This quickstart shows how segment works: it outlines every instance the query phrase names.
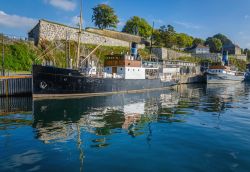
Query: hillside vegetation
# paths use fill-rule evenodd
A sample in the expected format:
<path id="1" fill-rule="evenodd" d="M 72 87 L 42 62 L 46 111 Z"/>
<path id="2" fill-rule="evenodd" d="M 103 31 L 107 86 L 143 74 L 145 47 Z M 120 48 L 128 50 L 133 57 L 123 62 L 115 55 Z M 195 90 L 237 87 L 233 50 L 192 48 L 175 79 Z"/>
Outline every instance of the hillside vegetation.
<path id="1" fill-rule="evenodd" d="M 31 71 L 32 64 L 40 64 L 45 60 L 53 62 L 55 66 L 62 67 L 66 67 L 66 49 L 64 40 L 56 43 L 52 42 L 44 41 L 37 47 L 32 44 L 34 43 L 23 41 L 10 41 L 12 42 L 5 45 L 5 69 L 13 71 Z M 111 53 L 116 54 L 126 53 L 130 51 L 128 47 L 103 46 L 102 46 L 97 49 L 93 55 L 94 57 L 98 57 L 101 64 L 104 62 L 105 56 L 111 54 Z M 83 56 L 87 56 L 97 45 L 81 44 L 81 51 Z M 77 46 L 76 42 L 70 42 L 70 56 L 74 62 L 76 55 Z M 139 52 L 142 57 L 149 58 L 149 51 L 140 49 Z M 0 69 L 2 66 L 2 45 L 0 42 Z"/>

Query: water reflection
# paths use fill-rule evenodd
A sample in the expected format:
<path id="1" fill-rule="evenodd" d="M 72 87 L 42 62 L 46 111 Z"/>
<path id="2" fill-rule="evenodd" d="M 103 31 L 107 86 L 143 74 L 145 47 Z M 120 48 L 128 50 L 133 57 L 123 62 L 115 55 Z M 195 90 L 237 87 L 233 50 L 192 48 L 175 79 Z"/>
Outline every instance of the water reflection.
<path id="1" fill-rule="evenodd" d="M 171 90 L 143 93 L 145 94 L 136 94 L 116 95 L 104 97 L 96 97 L 80 99 L 60 100 L 49 100 L 35 101 L 34 103 L 33 116 L 34 118 L 32 126 L 37 129 L 35 137 L 47 143 L 51 141 L 64 141 L 75 137 L 77 128 L 79 127 L 85 131 L 100 136 L 106 136 L 114 134 L 117 132 L 125 131 L 130 135 L 134 137 L 145 133 L 141 129 L 145 127 L 148 123 L 157 122 L 165 123 L 180 122 L 185 122 L 186 116 L 190 114 L 192 110 L 197 110 L 205 112 L 222 113 L 227 109 L 235 107 L 231 106 L 232 102 L 238 101 L 239 97 L 245 94 L 245 84 L 239 84 L 232 87 L 229 85 L 181 85 Z M 100 147 L 109 146 L 105 144 L 100 144 Z M 101 141 L 93 141 L 97 143 Z"/>
<path id="2" fill-rule="evenodd" d="M 53 140 L 62 140 L 73 138 L 75 129 L 79 126 L 86 131 L 94 134 L 98 136 L 104 136 L 111 135 L 120 130 L 125 130 L 132 136 L 140 135 L 137 127 L 146 123 L 156 121 L 158 120 L 158 113 L 162 101 L 161 97 L 167 97 L 178 93 L 172 90 L 162 92 L 154 92 L 142 94 L 116 95 L 105 97 L 95 97 L 82 99 L 64 100 L 57 100 L 35 101 L 34 104 L 34 120 L 33 127 L 37 129 L 37 138 L 46 142 Z"/>
<path id="3" fill-rule="evenodd" d="M 6 108 L 6 103 L 1 102 L 1 110 L 5 115 L 0 116 L 0 130 L 8 132 L 16 128 L 12 126 L 27 126 L 32 127 L 32 136 L 41 143 L 46 146 L 64 143 L 74 143 L 77 151 L 80 164 L 80 171 L 82 171 L 85 158 L 85 154 L 86 142 L 89 149 L 105 150 L 114 146 L 114 137 L 118 135 L 128 136 L 130 138 L 144 138 L 143 142 L 145 142 L 150 146 L 154 137 L 155 129 L 154 124 L 159 124 L 166 127 L 170 124 L 181 126 L 187 124 L 195 126 L 206 126 L 221 129 L 221 116 L 229 111 L 243 106 L 238 104 L 245 101 L 249 103 L 249 94 L 250 84 L 238 84 L 232 85 L 183 85 L 166 90 L 136 94 L 129 94 L 77 99 L 57 100 L 49 100 L 33 101 L 32 104 L 30 100 L 18 99 L 10 101 L 20 103 L 12 103 L 11 108 Z M 37 164 L 31 170 L 35 171 L 41 169 L 37 162 L 44 158 L 41 152 L 35 150 L 31 150 L 12 155 L 8 157 L 5 163 L 0 163 L 0 167 L 5 166 L 13 168 L 17 168 L 29 165 L 30 160 Z M 32 108 L 32 114 L 20 113 L 20 111 L 31 111 Z M 7 143 L 8 138 L 3 135 L 0 139 L 4 140 Z M 213 117 L 204 117 L 204 113 Z M 192 118 L 195 114 L 196 118 Z"/>
<path id="4" fill-rule="evenodd" d="M 6 97 L 0 97 L 0 115 L 10 114 L 15 113 L 27 112 L 31 112 L 32 110 L 32 97 L 10 97 L 4 98 Z"/>

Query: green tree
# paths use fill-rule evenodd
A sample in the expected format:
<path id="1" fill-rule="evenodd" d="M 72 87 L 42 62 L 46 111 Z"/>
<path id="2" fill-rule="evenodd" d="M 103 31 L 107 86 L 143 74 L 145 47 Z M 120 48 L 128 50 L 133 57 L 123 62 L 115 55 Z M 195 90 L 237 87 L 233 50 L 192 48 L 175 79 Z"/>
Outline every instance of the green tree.
<path id="1" fill-rule="evenodd" d="M 207 44 L 210 48 L 210 51 L 214 53 L 218 53 L 221 52 L 222 48 L 222 44 L 223 45 L 220 39 L 215 38 L 211 37 L 207 38 L 207 39 L 205 43 L 206 46 Z"/>
<path id="2" fill-rule="evenodd" d="M 223 47 L 225 45 L 228 45 L 233 44 L 231 40 L 226 36 L 220 33 L 213 36 L 213 38 L 215 38 L 219 39 L 222 43 Z"/>
<path id="3" fill-rule="evenodd" d="M 193 37 L 190 36 L 186 34 L 182 33 L 177 34 L 176 32 L 177 46 L 180 48 L 184 48 L 192 46 L 193 41 Z"/>
<path id="4" fill-rule="evenodd" d="M 170 48 L 174 48 L 172 47 L 177 46 L 177 39 L 176 34 L 174 29 L 175 28 L 170 25 L 167 26 L 167 27 L 164 25 L 162 26 L 154 33 L 157 33 L 157 37 L 156 34 L 154 34 L 153 38 L 156 37 L 159 39 L 155 40 L 157 43 L 157 40 L 159 44 L 165 47 Z M 179 41 L 181 41 L 180 39 Z"/>
<path id="5" fill-rule="evenodd" d="M 131 34 L 138 35 L 145 38 L 149 38 L 152 34 L 152 28 L 148 22 L 144 19 L 137 16 L 133 16 L 132 18 L 127 21 L 123 29 L 122 28 L 122 32 L 130 33 Z"/>
<path id="6" fill-rule="evenodd" d="M 167 27 L 167 31 L 170 32 L 175 33 L 175 29 L 172 25 L 168 25 Z"/>
<path id="7" fill-rule="evenodd" d="M 199 45 L 199 44 L 204 45 L 205 41 L 204 40 L 199 38 L 195 38 L 193 41 L 192 45 L 196 46 Z"/>
<path id="8" fill-rule="evenodd" d="M 170 48 L 172 48 L 177 45 L 177 39 L 175 34 L 171 32 L 166 32 L 165 35 L 164 39 L 165 47 Z"/>
<path id="9" fill-rule="evenodd" d="M 117 28 L 117 25 L 119 22 L 117 15 L 115 13 L 114 9 L 109 6 L 105 4 L 100 4 L 93 8 L 93 11 L 92 20 L 99 29 L 116 28 Z"/>
<path id="10" fill-rule="evenodd" d="M 246 48 L 245 50 L 244 48 L 244 54 L 248 55 L 247 56 L 247 60 L 250 61 L 250 50 Z"/>
<path id="11" fill-rule="evenodd" d="M 154 30 L 154 32 L 152 36 L 153 36 L 153 45 L 163 47 L 164 46 L 164 42 L 162 38 L 162 33 L 159 29 L 155 29 L 157 30 Z"/>

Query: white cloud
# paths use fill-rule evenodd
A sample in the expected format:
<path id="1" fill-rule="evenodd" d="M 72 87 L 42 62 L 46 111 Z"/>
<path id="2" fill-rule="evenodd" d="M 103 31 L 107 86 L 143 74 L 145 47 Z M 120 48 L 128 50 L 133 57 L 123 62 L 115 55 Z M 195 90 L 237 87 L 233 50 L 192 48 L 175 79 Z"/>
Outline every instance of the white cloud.
<path id="1" fill-rule="evenodd" d="M 108 0 L 101 3 L 102 4 L 106 4 L 106 5 L 110 4 L 110 1 Z"/>
<path id="2" fill-rule="evenodd" d="M 34 19 L 21 16 L 15 15 L 6 14 L 4 11 L 0 11 L 0 26 L 8 27 L 13 28 L 30 28 L 34 26 L 36 24 L 37 20 Z"/>
<path id="3" fill-rule="evenodd" d="M 79 16 L 75 16 L 71 18 L 71 23 L 74 27 L 75 26 L 79 25 Z"/>
<path id="4" fill-rule="evenodd" d="M 175 23 L 188 29 L 200 29 L 201 27 L 201 26 L 186 22 L 175 21 Z"/>
<path id="5" fill-rule="evenodd" d="M 126 23 L 120 20 L 119 21 L 118 26 L 122 27 L 125 26 Z"/>
<path id="6" fill-rule="evenodd" d="M 45 0 L 46 3 L 48 3 L 53 6 L 57 8 L 59 8 L 66 11 L 71 11 L 75 10 L 76 6 L 76 3 L 72 0 Z"/>
<path id="7" fill-rule="evenodd" d="M 156 19 L 152 21 L 155 21 L 153 22 L 160 24 L 164 24 L 164 21 L 160 19 Z"/>
<path id="8" fill-rule="evenodd" d="M 250 17 L 250 15 L 245 15 L 244 17 L 245 19 L 249 19 Z"/>

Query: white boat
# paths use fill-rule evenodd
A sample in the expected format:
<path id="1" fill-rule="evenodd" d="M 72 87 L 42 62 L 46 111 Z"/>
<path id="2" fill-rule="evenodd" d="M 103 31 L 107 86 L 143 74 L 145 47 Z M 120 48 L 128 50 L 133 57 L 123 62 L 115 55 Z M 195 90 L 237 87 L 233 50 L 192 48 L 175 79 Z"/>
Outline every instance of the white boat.
<path id="1" fill-rule="evenodd" d="M 230 67 L 226 66 L 211 66 L 206 72 L 206 82 L 209 84 L 221 84 L 237 82 L 242 82 L 244 79 L 244 73 L 241 73 L 234 70 L 231 70 Z"/>

